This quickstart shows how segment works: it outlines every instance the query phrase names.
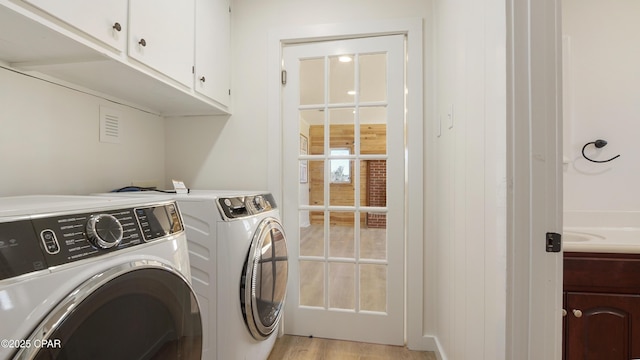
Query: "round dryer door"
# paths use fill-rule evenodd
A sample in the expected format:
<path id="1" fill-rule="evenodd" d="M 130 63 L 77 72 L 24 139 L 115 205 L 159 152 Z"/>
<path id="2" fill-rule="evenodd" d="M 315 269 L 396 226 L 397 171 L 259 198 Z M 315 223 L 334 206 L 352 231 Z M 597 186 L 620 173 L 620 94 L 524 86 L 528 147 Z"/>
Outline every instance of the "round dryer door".
<path id="1" fill-rule="evenodd" d="M 259 225 L 253 238 L 245 266 L 243 279 L 241 287 L 241 300 L 244 318 L 250 332 L 253 337 L 258 340 L 264 340 L 275 330 L 281 317 L 285 299 L 288 274 L 288 263 L 286 241 L 283 228 L 279 221 L 274 218 L 265 218 Z"/>
<path id="2" fill-rule="evenodd" d="M 185 279 L 172 268 L 158 261 L 141 261 L 126 263 L 95 276 L 80 286 L 58 305 L 35 331 L 29 341 L 33 346 L 17 353 L 15 359 L 117 359 L 200 360 L 202 351 L 202 329 L 200 313 L 195 294 Z"/>

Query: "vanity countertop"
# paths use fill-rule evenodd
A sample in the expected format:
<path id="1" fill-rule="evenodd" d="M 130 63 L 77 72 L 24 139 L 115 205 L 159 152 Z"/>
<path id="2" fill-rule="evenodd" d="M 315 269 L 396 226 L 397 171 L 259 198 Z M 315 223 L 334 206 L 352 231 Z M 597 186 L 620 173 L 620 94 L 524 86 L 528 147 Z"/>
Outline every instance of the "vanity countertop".
<path id="1" fill-rule="evenodd" d="M 636 253 L 640 254 L 640 228 L 634 227 L 619 227 L 614 228 L 600 227 L 565 227 L 563 234 L 563 251 L 568 252 L 587 252 L 610 253 Z"/>

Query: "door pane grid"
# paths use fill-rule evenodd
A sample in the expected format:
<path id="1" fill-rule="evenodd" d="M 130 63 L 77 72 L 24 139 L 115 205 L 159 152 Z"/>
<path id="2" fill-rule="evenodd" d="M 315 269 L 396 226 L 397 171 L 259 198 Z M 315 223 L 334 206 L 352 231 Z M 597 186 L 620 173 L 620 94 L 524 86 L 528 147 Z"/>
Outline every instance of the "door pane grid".
<path id="1" fill-rule="evenodd" d="M 403 227 L 404 127 L 403 96 L 404 43 L 402 35 L 291 46 L 284 49 L 284 62 L 291 74 L 290 83 L 284 86 L 286 111 L 282 114 L 286 133 L 283 167 L 285 191 L 298 187 L 298 196 L 289 198 L 285 212 L 290 220 L 299 217 L 299 247 L 295 247 L 294 277 L 299 288 L 291 294 L 289 329 L 292 333 L 398 343 L 402 343 L 403 305 Z M 317 82 L 301 81 L 297 75 L 310 69 L 315 73 L 303 77 Z M 299 136 L 301 145 L 298 151 L 293 140 Z M 298 184 L 293 182 L 297 171 L 300 175 Z M 346 62 L 340 61 L 341 55 L 348 55 Z"/>
<path id="2" fill-rule="evenodd" d="M 336 109 L 341 109 L 352 108 L 355 106 L 355 102 L 347 102 L 349 103 L 316 104 L 300 104 L 297 108 L 301 111 L 319 110 L 322 111 Z M 370 101 L 368 102 L 358 102 L 359 108 L 383 107 L 387 106 L 387 101 Z"/>
<path id="3" fill-rule="evenodd" d="M 336 56 L 324 56 L 324 93 L 324 105 L 308 104 L 299 106 L 299 112 L 323 110 L 323 151 L 321 155 L 301 153 L 298 161 L 313 160 L 323 160 L 323 206 L 314 206 L 299 204 L 299 211 L 323 211 L 323 255 L 306 256 L 301 254 L 299 258 L 300 263 L 321 262 L 323 267 L 322 305 L 318 303 L 308 305 L 321 306 L 326 310 L 332 309 L 358 311 L 385 311 L 379 306 L 371 306 L 361 302 L 360 296 L 365 290 L 368 297 L 380 289 L 363 290 L 361 282 L 361 275 L 369 280 L 376 275 L 384 281 L 383 297 L 386 297 L 386 257 L 379 259 L 361 259 L 361 218 L 373 210 L 381 214 L 386 214 L 388 208 L 362 206 L 361 181 L 361 166 L 365 160 L 387 160 L 386 151 L 381 155 L 361 154 L 360 116 L 362 109 L 386 108 L 387 102 L 376 100 L 360 105 L 360 54 L 354 54 L 353 69 L 341 69 Z M 332 160 L 347 160 L 349 165 L 347 179 L 342 183 L 343 189 L 353 187 L 353 206 L 332 203 Z M 332 155 L 333 144 L 339 143 L 332 138 L 332 126 L 346 126 L 347 131 L 353 133 L 351 143 L 344 142 L 338 146 L 353 149 L 341 155 Z M 347 83 L 340 88 L 338 94 L 332 93 L 331 81 L 336 75 L 331 72 L 334 68 L 340 77 L 350 73 L 353 77 L 353 88 Z M 342 218 L 352 217 L 351 224 L 342 223 L 346 220 L 338 220 L 338 214 L 343 214 Z M 353 96 L 354 102 L 343 101 L 348 99 L 344 93 L 351 88 L 348 95 Z M 341 179 L 345 180 L 342 166 Z M 342 289 L 334 294 L 333 289 Z M 338 236 L 337 230 L 344 232 Z M 337 215 L 332 220 L 332 213 Z M 339 293 L 346 296 L 338 297 Z"/>

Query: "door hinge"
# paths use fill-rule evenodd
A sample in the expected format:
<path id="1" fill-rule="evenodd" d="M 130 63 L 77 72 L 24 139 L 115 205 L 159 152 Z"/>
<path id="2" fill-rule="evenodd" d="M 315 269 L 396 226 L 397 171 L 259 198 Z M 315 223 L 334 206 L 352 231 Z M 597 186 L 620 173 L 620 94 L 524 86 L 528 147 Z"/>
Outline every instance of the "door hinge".
<path id="1" fill-rule="evenodd" d="M 281 81 L 282 85 L 286 85 L 287 81 L 287 74 L 286 70 L 282 70 L 281 73 Z"/>
<path id="2" fill-rule="evenodd" d="M 558 233 L 557 233 L 550 232 L 546 233 L 546 252 L 560 252 L 561 250 L 561 245 L 562 241 L 561 240 L 562 236 Z"/>
<path id="3" fill-rule="evenodd" d="M 192 66 L 192 74 L 195 74 L 195 66 Z"/>
<path id="4" fill-rule="evenodd" d="M 229 96 L 231 95 L 231 91 L 229 88 L 228 92 Z"/>

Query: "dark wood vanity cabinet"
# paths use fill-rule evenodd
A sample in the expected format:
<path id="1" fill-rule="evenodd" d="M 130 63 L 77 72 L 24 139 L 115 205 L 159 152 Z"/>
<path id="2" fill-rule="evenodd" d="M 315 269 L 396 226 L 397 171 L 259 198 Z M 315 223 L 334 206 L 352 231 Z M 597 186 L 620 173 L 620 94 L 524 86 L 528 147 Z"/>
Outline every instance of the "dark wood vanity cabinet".
<path id="1" fill-rule="evenodd" d="M 571 253 L 564 253 L 564 308 L 566 312 L 563 323 L 564 337 L 563 342 L 564 360 L 626 360 L 640 358 L 640 254 Z"/>

